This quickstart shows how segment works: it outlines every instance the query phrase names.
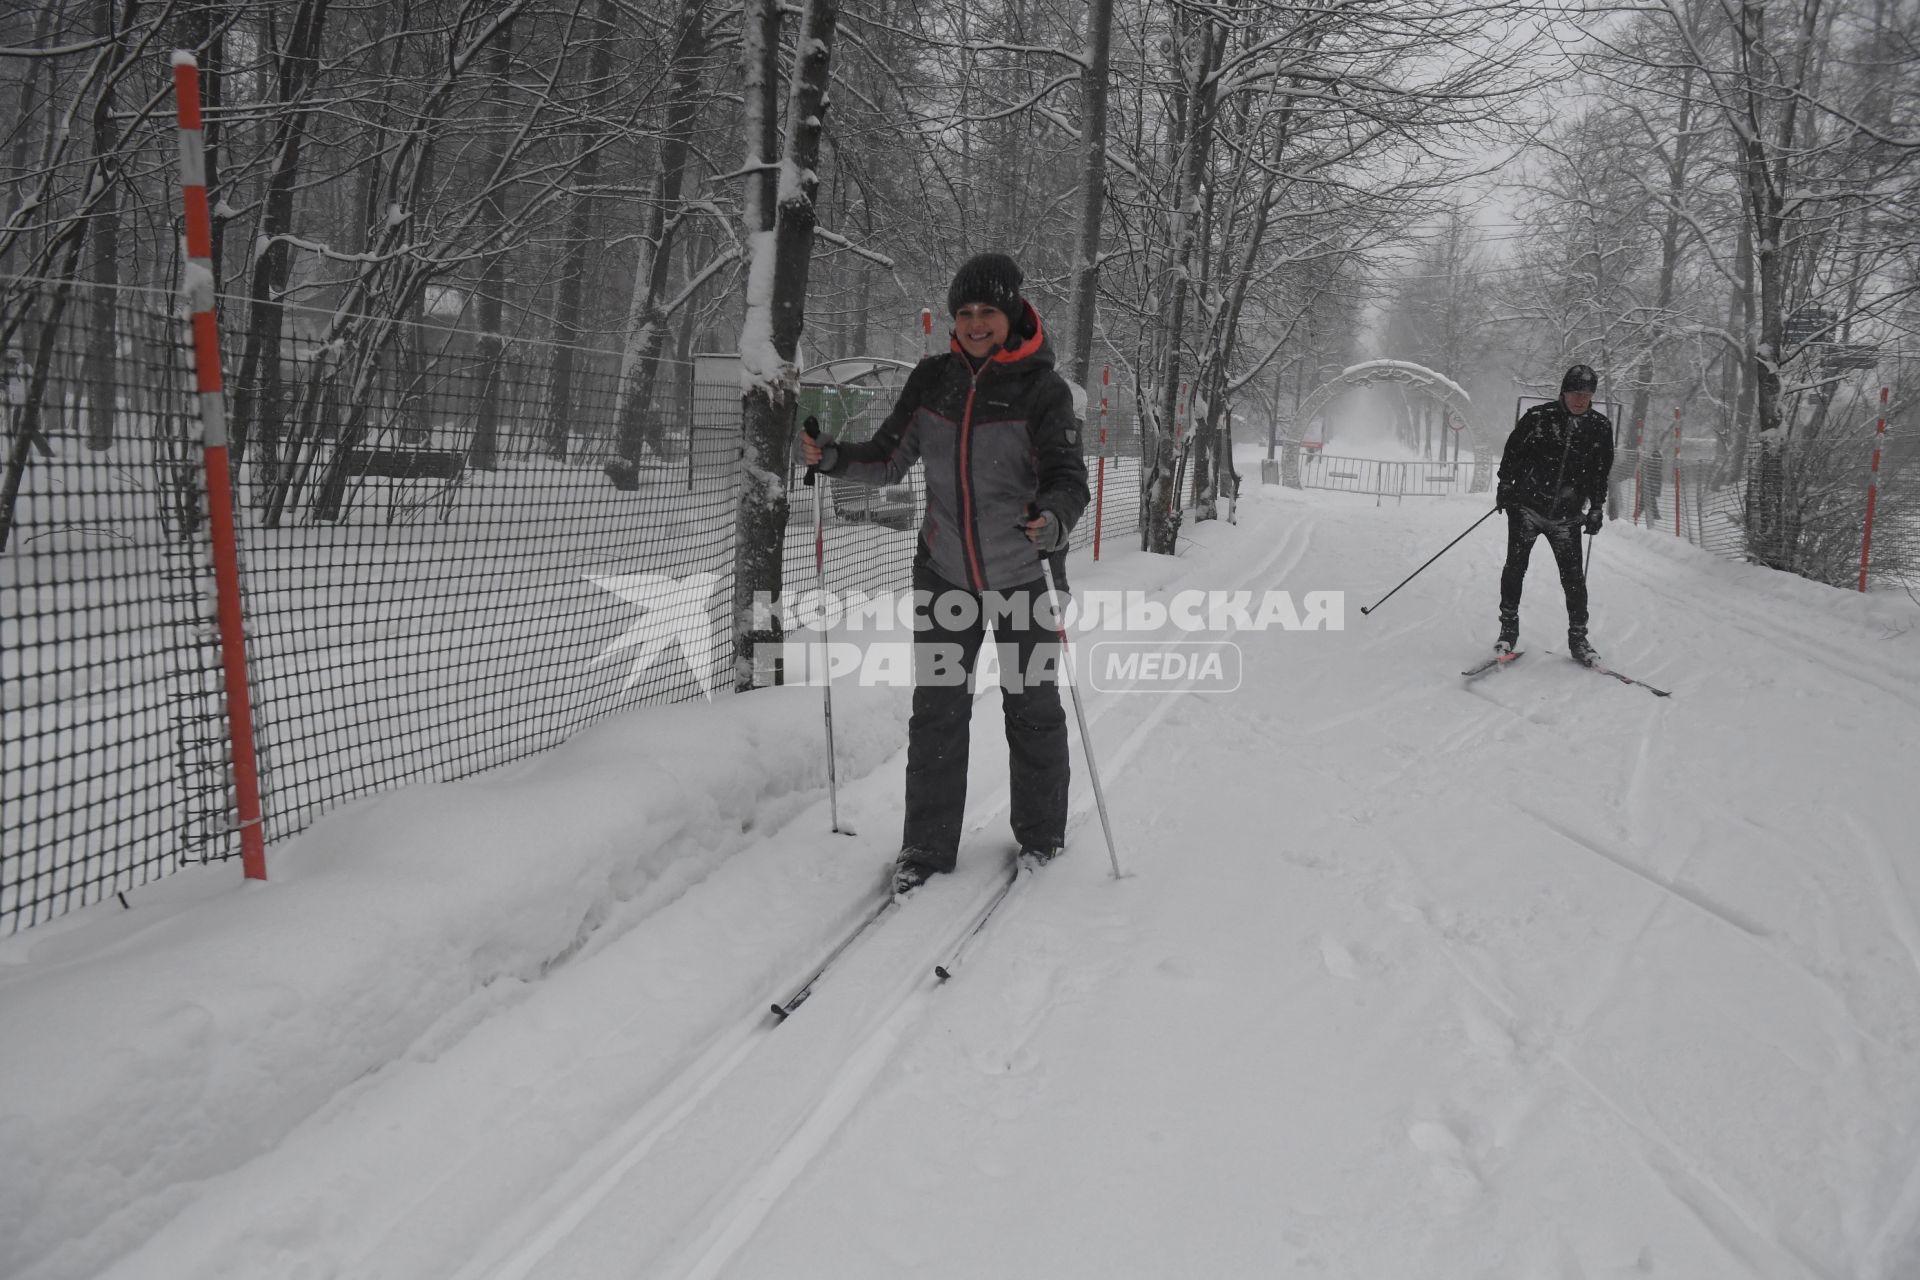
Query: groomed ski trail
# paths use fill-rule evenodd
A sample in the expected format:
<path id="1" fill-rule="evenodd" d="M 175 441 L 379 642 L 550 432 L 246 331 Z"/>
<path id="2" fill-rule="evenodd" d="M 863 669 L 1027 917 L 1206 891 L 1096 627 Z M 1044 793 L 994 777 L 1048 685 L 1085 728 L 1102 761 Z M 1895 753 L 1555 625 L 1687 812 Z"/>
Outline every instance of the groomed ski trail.
<path id="1" fill-rule="evenodd" d="M 703 1054 L 661 1088 L 620 1132 L 555 1182 L 554 1190 L 487 1242 L 454 1280 L 525 1280 L 556 1275 L 594 1276 L 621 1257 L 654 1256 L 648 1276 L 713 1278 L 857 1108 L 865 1091 L 946 984 L 933 969 L 965 945 L 988 946 L 994 919 L 974 930 L 999 884 L 998 836 L 1009 798 L 1003 749 L 974 753 L 973 777 L 992 777 L 984 804 L 971 805 L 958 871 L 929 881 L 833 960 L 805 1001 L 785 1019 L 776 1019 L 763 1007 L 730 1026 Z M 629 1236 L 636 1203 L 647 1205 L 648 1223 L 684 1187 L 675 1172 L 674 1147 L 712 1149 L 703 1131 L 757 1135 L 743 1143 L 726 1184 L 702 1198 L 653 1254 Z M 1117 777 L 1131 765 L 1179 700 L 1163 697 L 1131 700 L 1111 695 L 1092 698 L 1087 717 L 1104 777 Z M 1253 591 L 1296 570 L 1311 546 L 1314 521 L 1308 516 L 1293 521 L 1275 546 L 1236 586 Z M 1068 823 L 1076 860 L 1106 857 L 1081 758 Z M 1150 708 L 1116 743 L 1097 731 L 1134 702 Z M 802 1091 L 790 1088 L 799 1063 L 827 1064 Z M 778 1114 L 749 1124 L 740 1119 L 785 1092 Z M 1069 723 L 1076 758 L 1083 746 Z M 974 705 L 995 700 L 988 687 Z"/>

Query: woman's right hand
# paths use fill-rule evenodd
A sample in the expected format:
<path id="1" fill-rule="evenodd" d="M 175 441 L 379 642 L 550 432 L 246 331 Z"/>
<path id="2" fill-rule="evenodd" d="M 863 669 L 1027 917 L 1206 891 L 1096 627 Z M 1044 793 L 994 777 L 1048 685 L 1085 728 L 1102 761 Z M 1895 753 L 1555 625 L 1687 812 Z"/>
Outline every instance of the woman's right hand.
<path id="1" fill-rule="evenodd" d="M 819 466 L 823 457 L 823 449 L 817 436 L 802 434 L 800 438 L 801 456 L 805 465 L 811 467 Z"/>

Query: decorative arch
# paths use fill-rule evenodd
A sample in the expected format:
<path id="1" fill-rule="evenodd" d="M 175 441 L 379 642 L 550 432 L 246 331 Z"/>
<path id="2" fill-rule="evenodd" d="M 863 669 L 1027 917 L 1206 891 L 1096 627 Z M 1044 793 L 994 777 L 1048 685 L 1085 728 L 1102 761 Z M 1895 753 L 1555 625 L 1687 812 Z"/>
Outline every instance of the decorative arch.
<path id="1" fill-rule="evenodd" d="M 1474 412 L 1470 395 L 1454 381 L 1433 370 L 1411 362 L 1383 359 L 1354 364 L 1314 390 L 1304 403 L 1282 442 L 1282 482 L 1290 487 L 1301 487 L 1300 460 L 1302 441 L 1299 433 L 1339 395 L 1376 383 L 1395 383 L 1422 393 L 1439 406 L 1449 429 L 1469 431 L 1474 461 L 1470 492 L 1483 492 L 1489 487 L 1495 458 L 1501 443 Z"/>

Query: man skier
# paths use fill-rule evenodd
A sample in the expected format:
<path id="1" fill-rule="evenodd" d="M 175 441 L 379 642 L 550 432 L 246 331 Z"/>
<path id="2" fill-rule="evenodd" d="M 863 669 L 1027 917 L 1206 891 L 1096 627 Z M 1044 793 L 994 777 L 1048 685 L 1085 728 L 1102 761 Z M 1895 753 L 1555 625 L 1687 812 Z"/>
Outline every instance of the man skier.
<path id="1" fill-rule="evenodd" d="M 1011 257 L 989 252 L 965 261 L 950 284 L 948 303 L 954 322 L 949 352 L 927 357 L 915 367 L 886 421 L 867 443 L 825 443 L 801 437 L 802 458 L 824 474 L 871 485 L 896 484 L 919 459 L 925 462 L 927 503 L 913 567 L 915 602 L 915 686 L 909 732 L 904 831 L 894 879 L 896 892 L 906 892 L 956 865 L 965 802 L 975 661 L 990 617 L 998 644 L 1010 771 L 1010 821 L 1023 859 L 1043 864 L 1059 852 L 1065 837 L 1069 775 L 1068 734 L 1057 683 L 1058 643 L 1047 601 L 1042 556 L 1061 551 L 1091 497 L 1070 388 L 1058 372 L 1038 313 L 1020 294 L 1024 276 Z"/>
<path id="2" fill-rule="evenodd" d="M 1496 508 L 1508 514 L 1509 540 L 1501 581 L 1500 630 L 1495 652 L 1512 653 L 1518 639 L 1518 609 L 1534 539 L 1544 534 L 1553 552 L 1565 594 L 1570 656 L 1584 665 L 1595 666 L 1600 658 L 1588 641 L 1588 604 L 1579 533 L 1598 534 L 1604 520 L 1607 483 L 1613 461 L 1613 428 L 1607 417 L 1591 408 L 1598 377 L 1591 367 L 1578 363 L 1566 371 L 1558 400 L 1535 406 L 1522 415 L 1508 439 L 1499 468 Z"/>

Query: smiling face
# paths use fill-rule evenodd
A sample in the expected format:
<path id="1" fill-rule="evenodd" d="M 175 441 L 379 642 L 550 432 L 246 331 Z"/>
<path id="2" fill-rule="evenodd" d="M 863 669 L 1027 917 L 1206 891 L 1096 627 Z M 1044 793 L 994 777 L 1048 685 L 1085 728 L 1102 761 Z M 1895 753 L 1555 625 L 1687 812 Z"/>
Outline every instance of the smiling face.
<path id="1" fill-rule="evenodd" d="M 1006 343 L 1010 330 L 1010 318 L 997 308 L 984 304 L 970 303 L 961 307 L 954 317 L 954 333 L 964 352 L 973 359 L 984 359 Z"/>

